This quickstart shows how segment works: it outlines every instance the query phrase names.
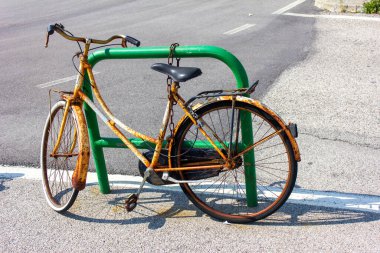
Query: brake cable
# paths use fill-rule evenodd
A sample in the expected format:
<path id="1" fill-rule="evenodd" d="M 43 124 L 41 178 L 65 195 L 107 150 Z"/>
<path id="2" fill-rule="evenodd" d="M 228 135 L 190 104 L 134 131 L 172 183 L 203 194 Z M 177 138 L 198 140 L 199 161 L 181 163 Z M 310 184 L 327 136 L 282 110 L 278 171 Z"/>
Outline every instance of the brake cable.
<path id="1" fill-rule="evenodd" d="M 64 28 L 62 24 L 61 23 L 62 30 L 63 30 L 72 36 L 75 37 L 71 32 L 65 29 Z M 82 47 L 81 47 L 79 42 L 77 40 L 76 43 L 77 43 L 81 53 L 83 53 Z"/>

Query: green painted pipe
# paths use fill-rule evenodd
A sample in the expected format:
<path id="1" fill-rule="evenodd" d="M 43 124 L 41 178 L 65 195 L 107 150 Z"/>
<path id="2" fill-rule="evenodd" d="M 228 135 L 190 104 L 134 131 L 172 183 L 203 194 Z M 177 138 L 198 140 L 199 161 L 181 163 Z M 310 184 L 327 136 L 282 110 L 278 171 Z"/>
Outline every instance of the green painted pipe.
<path id="1" fill-rule="evenodd" d="M 96 147 L 103 148 L 128 148 L 122 141 L 121 139 L 117 138 L 101 138 L 94 142 Z M 184 141 L 184 142 L 181 147 L 187 148 L 210 149 L 214 149 L 210 142 L 202 141 Z M 147 141 L 145 141 L 139 138 L 130 138 L 129 140 L 136 148 L 141 149 L 153 149 L 155 148 L 155 144 Z M 238 150 L 239 152 L 243 150 L 246 146 L 245 147 L 242 143 L 238 145 Z M 217 147 L 222 149 L 224 147 L 219 142 L 215 142 L 215 143 Z M 167 144 L 167 141 L 164 140 L 163 145 L 164 148 Z M 229 142 L 225 142 L 224 144 L 225 146 L 229 146 Z"/>
<path id="2" fill-rule="evenodd" d="M 180 46 L 175 49 L 175 57 L 182 58 L 192 58 L 205 57 L 218 59 L 226 64 L 231 70 L 236 80 L 236 84 L 237 88 L 248 88 L 248 78 L 245 69 L 237 58 L 232 54 L 224 49 L 218 47 L 206 45 L 196 45 L 194 46 Z M 157 58 L 165 58 L 169 57 L 170 47 L 145 47 L 137 48 L 112 48 L 97 51 L 89 55 L 88 62 L 93 68 L 99 61 L 113 59 L 134 59 Z M 85 113 L 89 129 L 89 135 L 101 192 L 105 193 L 109 193 L 109 187 L 107 174 L 101 142 L 105 139 L 100 138 L 96 116 L 85 104 Z M 254 156 L 253 151 L 244 156 L 245 173 L 246 181 L 247 202 L 249 206 L 253 206 L 257 205 L 256 175 L 254 163 Z M 241 122 L 242 132 L 242 137 L 245 145 L 252 145 L 253 143 L 251 119 L 250 115 L 246 115 Z M 88 78 L 85 78 L 84 91 L 92 99 L 92 94 L 89 83 L 87 82 Z M 109 144 L 113 147 L 118 147 L 117 145 Z"/>
<path id="3" fill-rule="evenodd" d="M 107 171 L 104 157 L 103 148 L 96 145 L 95 146 L 95 142 L 101 138 L 100 135 L 96 114 L 85 102 L 83 106 L 87 124 L 89 136 L 90 144 L 92 150 L 92 154 L 94 158 L 94 163 L 97 174 L 99 184 L 100 192 L 105 194 L 110 193 L 110 189 Z M 92 91 L 91 90 L 91 86 L 85 81 L 83 88 L 84 93 L 93 101 Z M 88 80 L 86 77 L 85 80 Z M 87 73 L 86 76 L 87 77 Z"/>
<path id="4" fill-rule="evenodd" d="M 217 59 L 223 62 L 230 68 L 234 75 L 237 82 L 237 88 L 248 88 L 248 78 L 245 69 L 237 58 L 229 52 L 219 47 L 204 45 L 197 45 L 195 46 L 180 46 L 175 49 L 175 57 L 184 58 L 189 58 L 208 57 Z M 132 48 L 111 48 L 97 51 L 89 55 L 89 63 L 93 66 L 101 60 L 112 59 L 134 59 L 157 58 L 167 58 L 170 51 L 170 47 L 142 47 L 138 48 L 134 47 Z"/>

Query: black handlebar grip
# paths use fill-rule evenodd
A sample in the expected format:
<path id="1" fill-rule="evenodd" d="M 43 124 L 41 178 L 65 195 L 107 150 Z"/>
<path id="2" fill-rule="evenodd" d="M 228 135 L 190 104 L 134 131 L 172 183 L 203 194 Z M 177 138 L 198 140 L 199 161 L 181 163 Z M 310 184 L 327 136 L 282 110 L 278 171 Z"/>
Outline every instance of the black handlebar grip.
<path id="1" fill-rule="evenodd" d="M 141 43 L 140 42 L 140 41 L 132 37 L 128 36 L 126 36 L 126 40 L 130 43 L 136 46 L 137 47 L 139 47 Z"/>
<path id="2" fill-rule="evenodd" d="M 47 32 L 49 36 L 50 35 L 54 34 L 54 29 L 55 25 L 49 24 L 47 28 Z"/>

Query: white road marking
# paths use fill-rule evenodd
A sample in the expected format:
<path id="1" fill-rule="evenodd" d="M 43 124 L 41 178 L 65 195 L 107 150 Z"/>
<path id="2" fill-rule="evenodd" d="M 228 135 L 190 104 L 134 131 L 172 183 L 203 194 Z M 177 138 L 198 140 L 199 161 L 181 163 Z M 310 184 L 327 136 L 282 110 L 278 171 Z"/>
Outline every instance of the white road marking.
<path id="1" fill-rule="evenodd" d="M 246 24 L 244 25 L 243 25 L 234 29 L 228 31 L 222 34 L 228 35 L 231 35 L 239 32 L 250 28 L 256 25 L 254 24 Z"/>
<path id="2" fill-rule="evenodd" d="M 318 18 L 333 19 L 337 19 L 356 20 L 371 21 L 375 21 L 380 22 L 380 18 L 374 17 L 357 16 L 343 15 L 322 15 L 308 14 L 290 13 L 284 13 L 283 15 L 300 17 L 313 18 Z"/>
<path id="3" fill-rule="evenodd" d="M 367 195 L 318 191 L 314 190 L 294 189 L 287 202 L 295 204 L 317 206 L 338 209 L 376 213 L 380 214 L 380 196 L 373 196 Z M 21 178 L 26 179 L 41 180 L 42 175 L 40 169 L 21 167 L 14 167 L 0 166 L 0 178 L 15 178 L 13 179 Z M 122 175 L 109 175 L 109 180 L 111 185 L 116 185 L 122 187 L 136 188 L 137 189 L 142 179 L 141 177 Z M 178 185 L 154 186 L 147 183 L 146 187 L 152 189 L 163 189 L 173 191 L 181 191 L 181 189 Z M 87 184 L 97 184 L 97 174 L 89 172 L 87 179 Z"/>
<path id="4" fill-rule="evenodd" d="M 298 0 L 294 2 L 272 13 L 273 14 L 282 14 L 287 11 L 302 3 L 306 1 L 307 0 Z"/>
<path id="5" fill-rule="evenodd" d="M 354 194 L 331 192 L 327 192 L 312 190 L 306 190 L 294 189 L 288 201 L 289 203 L 302 204 L 314 206 L 320 206 L 332 208 L 351 210 L 372 212 L 375 213 L 380 213 L 380 196 L 365 195 L 359 194 Z"/>
<path id="6" fill-rule="evenodd" d="M 72 76 L 56 80 L 41 84 L 37 85 L 36 86 L 36 87 L 41 88 L 45 88 L 57 85 L 58 84 L 60 84 L 74 80 L 76 80 L 77 76 L 77 75 L 73 76 Z M 93 71 L 93 73 L 94 75 L 99 73 L 100 72 Z"/>

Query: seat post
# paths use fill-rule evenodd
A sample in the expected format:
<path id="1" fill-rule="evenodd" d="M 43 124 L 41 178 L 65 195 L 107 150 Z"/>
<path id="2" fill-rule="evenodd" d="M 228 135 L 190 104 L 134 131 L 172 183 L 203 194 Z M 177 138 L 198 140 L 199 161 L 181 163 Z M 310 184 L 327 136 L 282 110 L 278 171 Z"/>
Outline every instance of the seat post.
<path id="1" fill-rule="evenodd" d="M 177 92 L 180 87 L 179 82 L 173 80 L 171 86 L 171 92 L 177 93 Z"/>

